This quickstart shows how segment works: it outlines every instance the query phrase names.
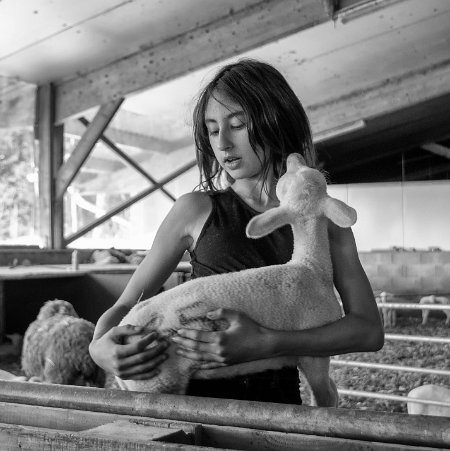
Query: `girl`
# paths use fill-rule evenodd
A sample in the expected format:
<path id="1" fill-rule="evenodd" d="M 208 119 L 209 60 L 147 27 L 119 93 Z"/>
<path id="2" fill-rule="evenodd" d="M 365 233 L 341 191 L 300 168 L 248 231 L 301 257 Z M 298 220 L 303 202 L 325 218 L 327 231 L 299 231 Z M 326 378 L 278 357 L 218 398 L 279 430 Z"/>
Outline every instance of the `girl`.
<path id="1" fill-rule="evenodd" d="M 90 350 L 93 359 L 104 369 L 125 379 L 148 379 L 158 373 L 158 366 L 166 357 L 164 350 L 170 345 L 151 332 L 133 344 L 122 345 L 124 337 L 143 332 L 140 328 L 117 325 L 142 294 L 147 298 L 155 294 L 177 265 L 186 250 L 191 254 L 192 278 L 262 266 L 285 263 L 291 258 L 293 238 L 288 225 L 261 239 L 251 240 L 245 237 L 245 227 L 252 216 L 278 205 L 275 189 L 277 179 L 284 173 L 286 157 L 293 152 L 302 152 L 308 165 L 315 166 L 315 154 L 308 120 L 300 102 L 282 75 L 270 65 L 252 60 L 242 60 L 223 67 L 201 93 L 194 111 L 194 134 L 198 164 L 201 173 L 200 190 L 180 196 L 161 225 L 149 253 L 137 269 L 117 302 L 99 318 Z M 329 235 L 335 285 L 343 302 L 345 316 L 336 322 L 317 328 L 300 331 L 278 331 L 264 328 L 242 313 L 223 309 L 209 313 L 210 319 L 226 319 L 230 325 L 225 331 L 213 332 L 180 329 L 171 344 L 178 346 L 178 353 L 189 358 L 202 361 L 202 369 L 275 356 L 293 355 L 328 356 L 350 352 L 379 350 L 383 344 L 383 330 L 371 287 L 359 260 L 351 229 L 341 229 L 329 222 Z M 226 380 L 192 381 L 187 394 L 265 401 L 299 403 L 297 369 L 286 369 Z M 218 189 L 224 181 L 229 185 L 227 189 Z"/>

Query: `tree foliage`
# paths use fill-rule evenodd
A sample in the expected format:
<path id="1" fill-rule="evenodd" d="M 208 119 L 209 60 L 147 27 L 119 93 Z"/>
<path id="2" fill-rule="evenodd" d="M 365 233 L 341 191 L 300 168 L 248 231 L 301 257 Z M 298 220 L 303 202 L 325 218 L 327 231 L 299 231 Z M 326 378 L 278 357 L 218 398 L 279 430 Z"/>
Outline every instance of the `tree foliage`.
<path id="1" fill-rule="evenodd" d="M 31 236 L 35 235 L 37 209 L 36 200 L 36 185 L 37 181 L 35 160 L 36 160 L 34 143 L 32 130 L 23 129 L 21 130 L 0 130 L 0 242 L 14 244 L 20 237 Z"/>

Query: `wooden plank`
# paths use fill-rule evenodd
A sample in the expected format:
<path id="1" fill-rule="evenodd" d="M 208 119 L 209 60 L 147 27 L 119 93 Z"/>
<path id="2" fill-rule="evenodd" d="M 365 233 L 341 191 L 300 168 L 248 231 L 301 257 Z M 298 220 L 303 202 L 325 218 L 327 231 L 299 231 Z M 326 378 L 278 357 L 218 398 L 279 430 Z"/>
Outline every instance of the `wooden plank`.
<path id="1" fill-rule="evenodd" d="M 148 122 L 149 120 L 148 116 L 121 109 L 117 112 L 108 128 L 108 137 L 117 143 L 147 150 L 166 154 L 184 147 L 192 143 L 192 136 L 187 136 L 183 138 L 177 138 L 168 140 L 153 136 L 149 132 Z M 78 120 L 69 120 L 64 123 L 67 133 L 77 136 L 82 136 L 85 130 Z M 86 114 L 86 118 L 92 122 L 91 114 Z"/>
<path id="2" fill-rule="evenodd" d="M 445 158 L 450 159 L 450 148 L 436 143 L 429 143 L 421 146 L 423 149 L 435 154 L 439 155 Z"/>
<path id="3" fill-rule="evenodd" d="M 200 451 L 211 450 L 214 448 L 202 447 L 192 445 L 158 442 L 149 442 L 143 443 L 137 438 L 126 442 L 117 440 L 99 437 L 86 437 L 80 434 L 75 434 L 72 432 L 16 425 L 0 424 L 0 441 L 2 449 L 6 449 L 10 451 L 52 451 L 56 450 L 73 451 L 79 450 L 118 451 L 165 450 L 185 450 Z"/>
<path id="4" fill-rule="evenodd" d="M 6 325 L 5 323 L 6 303 L 4 284 L 4 283 L 0 278 L 0 343 L 4 342 L 5 336 L 4 338 Z"/>
<path id="5" fill-rule="evenodd" d="M 353 92 L 340 98 L 332 99 L 320 104 L 307 106 L 306 109 L 314 135 L 338 127 L 342 124 L 350 123 L 360 119 L 368 119 L 374 116 L 385 114 L 450 93 L 450 60 L 441 63 L 392 78 L 360 91 Z"/>
<path id="6" fill-rule="evenodd" d="M 132 421 L 152 427 L 168 430 L 182 430 L 193 435 L 195 439 L 194 444 L 205 446 L 259 451 L 265 449 L 309 451 L 330 450 L 330 440 L 334 451 L 365 451 L 398 450 L 431 451 L 435 448 L 372 442 L 335 438 L 330 438 L 310 435 L 257 430 L 246 428 L 240 428 L 227 426 L 201 425 L 170 420 L 126 416 L 94 412 L 4 403 L 0 403 L 0 423 L 39 427 L 78 432 L 117 421 Z"/>
<path id="7" fill-rule="evenodd" d="M 57 175 L 56 184 L 56 195 L 58 199 L 62 199 L 64 193 L 91 152 L 99 138 L 107 127 L 122 103 L 124 99 L 120 98 L 102 105 L 93 120 L 90 126 L 81 138 L 78 144 L 66 162 L 60 168 Z"/>
<path id="8" fill-rule="evenodd" d="M 147 443 L 151 441 L 160 441 L 174 443 L 193 444 L 193 436 L 188 435 L 181 429 L 162 427 L 155 426 L 130 420 L 123 420 L 119 420 L 82 431 L 79 434 L 86 437 L 95 437 L 115 440 L 124 444 L 130 442 Z"/>
<path id="9" fill-rule="evenodd" d="M 38 406 L 30 404 L 26 404 L 6 403 L 0 402 L 0 423 L 13 424 L 36 427 L 44 427 L 57 430 L 63 430 L 75 432 L 79 432 L 113 422 L 121 420 L 131 421 L 131 420 L 157 427 L 180 429 L 195 436 L 199 436 L 199 432 L 198 424 L 171 420 L 157 419 L 151 419 L 142 417 L 99 412 Z"/>
<path id="10" fill-rule="evenodd" d="M 205 446 L 218 447 L 225 447 L 235 449 L 244 449 L 248 451 L 273 450 L 282 451 L 328 451 L 331 449 L 334 451 L 429 451 L 436 450 L 441 448 L 393 444 L 379 442 L 323 437 L 312 435 L 276 432 L 255 430 L 244 428 L 212 426 L 207 425 L 202 427 L 202 439 L 201 444 Z"/>
<path id="11" fill-rule="evenodd" d="M 87 74 L 57 85 L 56 121 L 61 122 L 92 107 L 175 78 L 207 65 L 227 58 L 329 20 L 328 13 L 320 0 L 267 0 L 229 14 L 221 19 L 164 42 L 156 46 L 147 46 L 145 50 Z"/>
<path id="12" fill-rule="evenodd" d="M 50 234 L 51 238 L 50 247 L 53 249 L 61 249 L 65 248 L 64 235 L 64 220 L 63 199 L 57 197 L 55 191 L 55 185 L 53 181 L 63 163 L 64 149 L 64 124 L 53 126 L 51 165 L 52 169 L 51 186 L 51 206 L 50 210 L 51 218 L 51 225 Z"/>
<path id="13" fill-rule="evenodd" d="M 272 431 L 323 436 L 366 441 L 380 441 L 405 445 L 450 448 L 450 418 L 387 413 L 372 411 L 324 408 L 233 400 L 157 394 L 68 386 L 55 386 L 41 384 L 0 381 L 0 401 L 54 407 L 129 415 L 143 416 L 223 426 L 231 426 Z"/>
<path id="14" fill-rule="evenodd" d="M 51 234 L 52 226 L 51 221 L 52 217 L 51 213 L 53 197 L 52 192 L 53 169 L 52 164 L 53 139 L 54 107 L 54 90 L 52 84 L 47 84 L 38 87 L 36 95 L 36 114 L 35 135 L 39 142 L 39 160 L 38 164 L 39 176 L 39 234 L 44 240 L 46 246 L 51 247 Z"/>

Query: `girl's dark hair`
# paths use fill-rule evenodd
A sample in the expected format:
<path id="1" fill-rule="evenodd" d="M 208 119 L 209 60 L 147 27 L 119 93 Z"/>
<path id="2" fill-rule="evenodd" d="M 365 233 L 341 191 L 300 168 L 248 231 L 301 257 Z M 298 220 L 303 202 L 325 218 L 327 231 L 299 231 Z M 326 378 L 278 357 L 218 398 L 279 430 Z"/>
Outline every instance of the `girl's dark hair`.
<path id="1" fill-rule="evenodd" d="M 254 150 L 258 147 L 267 150 L 268 157 L 263 162 L 262 178 L 266 176 L 272 164 L 275 176 L 279 178 L 286 170 L 286 158 L 291 153 L 297 152 L 303 155 L 307 164 L 312 167 L 316 167 L 316 159 L 309 122 L 302 105 L 282 74 L 269 64 L 250 59 L 243 59 L 225 66 L 219 70 L 215 76 L 200 92 L 193 114 L 193 128 L 197 161 L 200 171 L 200 190 L 217 190 L 215 181 L 221 176 L 222 170 L 215 157 L 210 144 L 208 132 L 205 122 L 205 112 L 209 99 L 219 94 L 240 105 L 246 116 L 250 144 Z"/>

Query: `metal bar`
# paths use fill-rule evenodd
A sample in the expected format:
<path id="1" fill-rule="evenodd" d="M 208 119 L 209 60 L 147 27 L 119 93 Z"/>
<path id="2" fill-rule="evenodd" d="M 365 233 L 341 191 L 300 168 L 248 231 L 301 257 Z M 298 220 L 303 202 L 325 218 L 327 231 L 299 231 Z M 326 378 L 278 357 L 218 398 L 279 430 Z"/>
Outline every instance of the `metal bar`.
<path id="1" fill-rule="evenodd" d="M 402 341 L 412 341 L 428 343 L 433 343 L 450 344 L 450 338 L 435 337 L 421 336 L 410 335 L 392 334 L 385 334 L 385 339 L 395 340 Z"/>
<path id="2" fill-rule="evenodd" d="M 92 222 L 75 233 L 69 236 L 65 240 L 66 244 L 70 243 L 87 233 L 99 225 L 105 222 L 113 216 L 119 213 L 145 197 L 157 190 L 158 186 L 152 186 L 134 196 L 116 207 L 104 215 Z M 158 183 L 161 185 L 168 183 L 182 174 L 186 172 L 197 164 L 195 160 L 194 160 L 182 167 L 178 170 L 164 178 Z"/>
<path id="3" fill-rule="evenodd" d="M 361 397 L 386 400 L 397 401 L 407 403 L 411 402 L 423 404 L 438 405 L 436 406 L 450 407 L 450 403 L 448 402 L 427 400 L 428 399 L 414 398 L 410 398 L 405 396 L 393 395 L 386 393 L 378 393 L 363 391 L 343 389 L 338 389 L 338 394 L 343 395 L 357 397 Z"/>
<path id="4" fill-rule="evenodd" d="M 389 309 L 401 309 L 424 310 L 422 309 L 431 310 L 450 310 L 450 305 L 434 305 L 436 304 L 428 305 L 424 304 L 406 303 L 377 303 L 378 308 Z"/>
<path id="5" fill-rule="evenodd" d="M 368 362 L 362 362 L 347 360 L 331 359 L 331 364 L 342 366 L 351 366 L 367 368 L 380 369 L 384 369 L 394 371 L 414 372 L 418 373 L 439 375 L 444 376 L 450 376 L 450 371 L 446 370 L 426 368 L 428 369 L 407 366 L 395 365 L 383 364 Z"/>
<path id="6" fill-rule="evenodd" d="M 103 142 L 113 151 L 123 159 L 131 166 L 148 180 L 154 185 L 158 187 L 161 191 L 173 201 L 175 202 L 176 198 L 169 192 L 159 183 L 145 170 L 131 158 L 125 153 L 112 141 L 104 134 L 102 134 L 99 139 Z M 79 120 L 84 126 L 89 127 L 90 123 L 86 118 L 80 116 Z"/>
<path id="7" fill-rule="evenodd" d="M 0 381 L 0 401 L 20 404 L 95 412 L 100 412 L 177 420 L 216 425 L 245 427 L 254 429 L 317 435 L 380 442 L 441 447 L 450 447 L 449 420 L 445 418 L 407 415 L 373 411 L 363 411 L 290 405 L 173 395 L 154 394 L 139 392 L 99 389 L 99 388 Z"/>

